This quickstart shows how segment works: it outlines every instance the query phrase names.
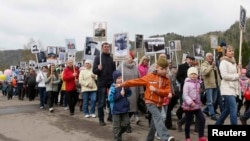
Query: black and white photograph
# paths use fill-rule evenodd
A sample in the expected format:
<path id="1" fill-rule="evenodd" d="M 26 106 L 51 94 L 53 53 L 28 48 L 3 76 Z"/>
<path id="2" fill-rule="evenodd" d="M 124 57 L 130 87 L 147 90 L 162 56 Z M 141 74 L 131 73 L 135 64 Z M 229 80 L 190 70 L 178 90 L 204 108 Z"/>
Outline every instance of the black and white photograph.
<path id="1" fill-rule="evenodd" d="M 194 56 L 197 58 L 203 58 L 204 56 L 204 51 L 202 50 L 202 46 L 199 44 L 194 44 L 193 46 Z"/>
<path id="2" fill-rule="evenodd" d="M 246 26 L 246 9 L 241 6 L 240 7 L 240 20 L 239 25 L 240 23 L 240 29 L 244 31 Z"/>
<path id="3" fill-rule="evenodd" d="M 33 68 L 33 70 L 36 66 L 36 61 L 32 60 L 29 60 L 29 68 Z"/>
<path id="4" fill-rule="evenodd" d="M 175 51 L 175 42 L 176 41 L 172 40 L 170 41 L 169 42 L 169 46 L 171 51 Z"/>
<path id="5" fill-rule="evenodd" d="M 20 61 L 20 69 L 25 69 L 26 67 L 26 62 L 24 61 Z"/>
<path id="6" fill-rule="evenodd" d="M 32 44 L 31 47 L 31 52 L 35 54 L 36 53 L 40 52 L 40 49 L 39 49 L 37 44 Z"/>
<path id="7" fill-rule="evenodd" d="M 67 50 L 69 52 L 76 52 L 76 46 L 75 39 L 65 39 Z"/>
<path id="8" fill-rule="evenodd" d="M 61 53 L 59 52 L 64 52 L 65 53 L 66 52 L 66 48 L 64 47 L 58 47 L 58 52 Z"/>
<path id="9" fill-rule="evenodd" d="M 218 45 L 218 38 L 217 40 L 218 37 L 214 35 L 210 35 L 210 40 L 211 48 L 216 49 Z"/>
<path id="10" fill-rule="evenodd" d="M 40 52 L 36 54 L 37 56 L 37 62 L 39 63 L 43 63 L 47 61 L 46 58 L 46 53 L 43 51 Z"/>
<path id="11" fill-rule="evenodd" d="M 106 22 L 94 22 L 94 37 L 99 38 L 105 38 L 106 36 L 106 29 L 107 25 L 106 27 Z"/>
<path id="12" fill-rule="evenodd" d="M 75 58 L 76 54 L 74 53 L 67 53 L 67 55 L 66 60 L 71 59 L 75 62 Z"/>
<path id="13" fill-rule="evenodd" d="M 52 46 L 48 46 L 47 49 L 48 58 L 56 58 L 57 56 L 57 48 Z"/>
<path id="14" fill-rule="evenodd" d="M 107 22 L 94 22 L 93 25 L 93 35 L 94 41 L 106 41 L 107 39 Z"/>
<path id="15" fill-rule="evenodd" d="M 65 54 L 67 53 L 61 52 L 59 52 L 59 57 L 57 58 L 61 61 L 65 61 L 65 57 L 66 59 Z"/>
<path id="16" fill-rule="evenodd" d="M 121 60 L 125 59 L 128 54 L 129 49 L 128 44 L 129 46 L 128 33 L 119 33 L 114 35 L 113 44 L 113 52 L 114 56 L 116 59 L 117 60 Z"/>
<path id="17" fill-rule="evenodd" d="M 164 53 L 165 51 L 165 42 L 163 37 L 159 37 L 157 38 L 148 38 L 144 39 L 145 52 L 148 53 Z"/>
<path id="18" fill-rule="evenodd" d="M 100 50 L 98 46 L 98 42 L 94 41 L 89 41 L 86 43 L 85 54 L 86 55 L 100 55 Z"/>
<path id="19" fill-rule="evenodd" d="M 135 43 L 136 49 L 143 48 L 143 35 L 136 34 L 135 37 Z"/>

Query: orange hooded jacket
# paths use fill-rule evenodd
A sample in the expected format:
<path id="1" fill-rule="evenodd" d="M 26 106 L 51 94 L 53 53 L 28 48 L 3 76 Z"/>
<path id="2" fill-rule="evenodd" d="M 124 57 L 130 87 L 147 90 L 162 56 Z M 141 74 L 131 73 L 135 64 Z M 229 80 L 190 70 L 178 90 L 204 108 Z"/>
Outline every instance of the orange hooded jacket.
<path id="1" fill-rule="evenodd" d="M 160 107 L 162 106 L 164 101 L 164 97 L 167 97 L 170 92 L 171 94 L 171 90 L 170 81 L 167 77 L 156 75 L 158 74 L 152 73 L 148 73 L 148 74 L 140 78 L 129 80 L 126 81 L 121 85 L 125 87 L 140 86 L 145 86 L 146 88 L 144 95 L 145 103 L 149 103 L 154 104 L 158 107 Z M 153 86 L 157 89 L 155 90 L 157 91 L 153 92 L 149 89 L 151 84 Z"/>

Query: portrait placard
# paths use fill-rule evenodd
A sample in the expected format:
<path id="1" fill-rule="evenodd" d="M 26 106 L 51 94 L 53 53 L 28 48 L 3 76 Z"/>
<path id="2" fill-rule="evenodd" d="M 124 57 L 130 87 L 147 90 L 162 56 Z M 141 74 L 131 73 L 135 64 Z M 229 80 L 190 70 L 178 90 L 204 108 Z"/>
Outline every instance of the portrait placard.
<path id="1" fill-rule="evenodd" d="M 34 53 L 39 53 L 40 51 L 40 50 L 37 43 L 32 43 L 31 46 L 31 53 L 36 54 Z"/>
<path id="2" fill-rule="evenodd" d="M 67 50 L 67 52 L 71 52 L 75 53 L 76 51 L 76 46 L 75 39 L 65 39 Z"/>
<path id="3" fill-rule="evenodd" d="M 106 41 L 107 39 L 107 23 L 105 22 L 94 22 L 93 27 L 93 33 L 94 37 L 93 35 L 95 41 Z"/>
<path id="4" fill-rule="evenodd" d="M 126 55 L 127 57 L 129 50 L 129 46 L 128 48 L 129 44 L 128 33 L 117 33 L 119 34 L 115 34 L 113 40 L 113 58 L 115 61 L 119 61 L 126 60 Z"/>
<path id="5" fill-rule="evenodd" d="M 163 37 L 159 37 L 157 38 L 148 38 L 144 39 L 144 43 L 145 51 L 146 54 L 157 53 L 164 53 L 165 51 L 165 42 Z"/>
<path id="6" fill-rule="evenodd" d="M 241 30 L 245 31 L 246 23 L 246 9 L 242 6 L 240 6 L 240 21 L 239 19 L 240 23 L 239 21 L 239 26 Z"/>
<path id="7" fill-rule="evenodd" d="M 203 59 L 204 57 L 205 52 L 204 51 L 202 48 L 203 47 L 199 44 L 194 44 L 193 47 L 194 57 L 197 59 Z"/>
<path id="8" fill-rule="evenodd" d="M 218 38 L 217 40 L 218 37 L 214 35 L 210 35 L 210 42 L 211 48 L 216 49 L 218 45 Z"/>

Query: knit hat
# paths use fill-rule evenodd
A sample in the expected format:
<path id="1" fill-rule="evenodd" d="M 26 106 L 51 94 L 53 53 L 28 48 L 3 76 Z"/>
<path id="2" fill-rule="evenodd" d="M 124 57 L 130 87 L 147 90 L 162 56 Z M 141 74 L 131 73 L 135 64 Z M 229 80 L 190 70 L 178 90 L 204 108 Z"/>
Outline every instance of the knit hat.
<path id="1" fill-rule="evenodd" d="M 221 47 L 226 46 L 227 46 L 226 43 L 222 42 L 220 44 Z"/>
<path id="2" fill-rule="evenodd" d="M 114 83 L 115 83 L 118 77 L 122 75 L 120 70 L 117 70 L 113 72 L 113 79 Z"/>
<path id="3" fill-rule="evenodd" d="M 198 71 L 196 67 L 190 67 L 188 70 L 187 75 L 189 76 L 194 73 L 195 74 L 199 75 L 198 74 Z"/>
<path id="4" fill-rule="evenodd" d="M 88 59 L 83 63 L 87 63 L 91 64 L 92 67 L 92 61 Z"/>
<path id="5" fill-rule="evenodd" d="M 166 58 L 162 58 L 162 57 L 158 59 L 157 64 L 159 66 L 163 68 L 169 67 L 168 66 L 168 62 Z"/>

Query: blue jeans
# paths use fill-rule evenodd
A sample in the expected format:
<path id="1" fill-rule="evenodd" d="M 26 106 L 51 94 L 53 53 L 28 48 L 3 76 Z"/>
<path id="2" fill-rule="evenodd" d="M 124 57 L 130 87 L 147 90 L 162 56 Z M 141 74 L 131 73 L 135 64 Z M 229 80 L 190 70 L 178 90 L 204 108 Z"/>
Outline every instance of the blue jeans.
<path id="1" fill-rule="evenodd" d="M 46 87 L 38 87 L 38 91 L 40 96 L 40 106 L 44 107 L 45 102 L 46 98 Z"/>
<path id="2" fill-rule="evenodd" d="M 207 99 L 206 104 L 206 106 L 203 111 L 205 112 L 209 112 L 209 113 L 211 117 L 215 116 L 215 111 L 214 107 L 216 100 L 217 102 L 218 94 L 218 88 L 209 88 L 205 90 L 206 92 L 206 101 Z"/>
<path id="3" fill-rule="evenodd" d="M 85 115 L 94 114 L 95 114 L 96 97 L 96 91 L 87 91 L 89 92 L 84 92 L 82 93 L 83 101 L 83 111 Z M 89 106 L 89 98 L 91 102 L 90 105 L 90 112 L 89 114 L 89 109 L 88 104 Z"/>
<path id="4" fill-rule="evenodd" d="M 222 112 L 220 116 L 216 122 L 215 125 L 223 125 L 225 120 L 228 116 L 230 113 L 230 119 L 231 125 L 237 125 L 237 108 L 236 97 L 234 96 L 229 95 L 225 95 L 223 96 L 224 100 L 224 104 L 225 102 L 224 106 L 225 106 L 223 111 Z"/>
<path id="5" fill-rule="evenodd" d="M 146 104 L 147 108 L 151 114 L 152 116 L 151 122 L 150 123 L 150 127 L 147 137 L 146 141 L 154 141 L 155 133 L 157 130 L 157 133 L 161 139 L 162 140 L 167 141 L 170 136 L 170 135 L 166 127 L 164 121 L 163 123 L 163 118 L 161 114 L 161 109 L 163 108 L 159 107 L 158 107 L 153 104 Z"/>
<path id="6" fill-rule="evenodd" d="M 221 114 L 224 109 L 224 104 L 223 99 L 220 92 L 220 89 L 218 89 L 217 100 L 216 98 L 215 107 L 215 111 L 219 105 L 220 113 L 221 111 Z"/>

